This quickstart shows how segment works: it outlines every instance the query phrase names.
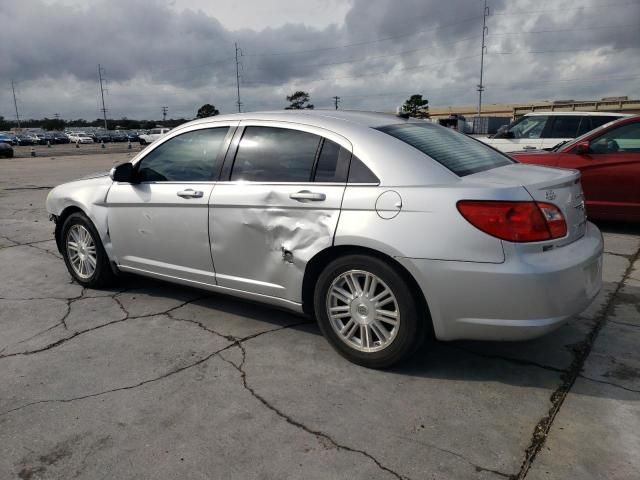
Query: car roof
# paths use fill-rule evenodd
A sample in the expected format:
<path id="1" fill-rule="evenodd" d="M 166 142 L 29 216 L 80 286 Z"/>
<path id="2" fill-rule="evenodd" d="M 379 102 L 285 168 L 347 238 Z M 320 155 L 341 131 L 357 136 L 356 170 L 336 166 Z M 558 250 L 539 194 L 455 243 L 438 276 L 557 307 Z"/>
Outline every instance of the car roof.
<path id="1" fill-rule="evenodd" d="M 301 123 L 312 123 L 321 127 L 323 123 L 329 124 L 337 122 L 346 122 L 366 127 L 378 127 L 395 123 L 405 123 L 419 121 L 415 119 L 407 119 L 388 113 L 345 110 L 322 110 L 303 109 L 299 110 L 284 110 L 257 112 L 252 112 L 222 115 L 195 120 L 186 125 L 192 125 L 209 122 L 213 120 L 218 121 L 264 120 L 285 121 Z"/>
<path id="2" fill-rule="evenodd" d="M 576 116 L 601 116 L 624 117 L 628 117 L 633 115 L 631 114 L 620 113 L 614 112 L 593 112 L 581 111 L 557 112 L 529 112 L 523 116 L 563 116 L 567 115 Z"/>

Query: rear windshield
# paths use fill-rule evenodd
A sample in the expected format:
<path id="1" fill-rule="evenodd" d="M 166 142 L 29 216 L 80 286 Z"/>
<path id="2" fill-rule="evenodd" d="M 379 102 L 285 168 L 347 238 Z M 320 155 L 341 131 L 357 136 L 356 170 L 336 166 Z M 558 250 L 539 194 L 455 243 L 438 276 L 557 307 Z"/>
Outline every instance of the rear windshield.
<path id="1" fill-rule="evenodd" d="M 447 168 L 460 177 L 498 167 L 516 162 L 480 142 L 450 129 L 424 122 L 426 123 L 409 123 L 384 126 L 376 128 L 412 146 Z"/>

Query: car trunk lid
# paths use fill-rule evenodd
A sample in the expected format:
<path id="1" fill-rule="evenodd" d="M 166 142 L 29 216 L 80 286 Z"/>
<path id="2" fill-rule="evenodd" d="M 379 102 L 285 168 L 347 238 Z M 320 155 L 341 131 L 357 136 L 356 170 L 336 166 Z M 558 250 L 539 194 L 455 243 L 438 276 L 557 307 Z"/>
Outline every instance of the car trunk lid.
<path id="1" fill-rule="evenodd" d="M 535 201 L 554 204 L 561 210 L 567 224 L 567 236 L 552 242 L 558 245 L 570 243 L 582 237 L 586 230 L 586 221 L 584 197 L 580 181 L 580 171 L 517 163 L 488 170 L 464 177 L 465 182 L 477 182 L 502 186 L 521 185 Z"/>

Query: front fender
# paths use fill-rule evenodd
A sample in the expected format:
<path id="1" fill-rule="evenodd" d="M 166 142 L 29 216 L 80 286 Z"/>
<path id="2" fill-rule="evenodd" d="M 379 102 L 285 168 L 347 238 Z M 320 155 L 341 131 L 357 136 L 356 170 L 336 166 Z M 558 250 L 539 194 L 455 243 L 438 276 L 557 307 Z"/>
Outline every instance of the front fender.
<path id="1" fill-rule="evenodd" d="M 46 201 L 46 210 L 60 219 L 69 208 L 76 208 L 81 210 L 92 222 L 97 230 L 105 250 L 110 259 L 112 250 L 111 242 L 109 236 L 107 207 L 106 202 L 107 195 L 112 184 L 112 180 L 107 175 L 66 183 L 55 187 L 48 195 Z"/>

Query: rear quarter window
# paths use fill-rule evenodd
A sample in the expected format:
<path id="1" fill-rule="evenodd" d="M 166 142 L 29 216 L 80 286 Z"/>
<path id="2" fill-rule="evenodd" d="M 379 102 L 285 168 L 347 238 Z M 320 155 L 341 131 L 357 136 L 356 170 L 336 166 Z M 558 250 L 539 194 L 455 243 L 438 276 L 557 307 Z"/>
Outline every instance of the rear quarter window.
<path id="1" fill-rule="evenodd" d="M 417 149 L 459 176 L 464 176 L 498 167 L 515 163 L 513 160 L 478 141 L 465 135 L 443 127 L 428 123 L 407 123 L 377 127 L 377 129 Z"/>

